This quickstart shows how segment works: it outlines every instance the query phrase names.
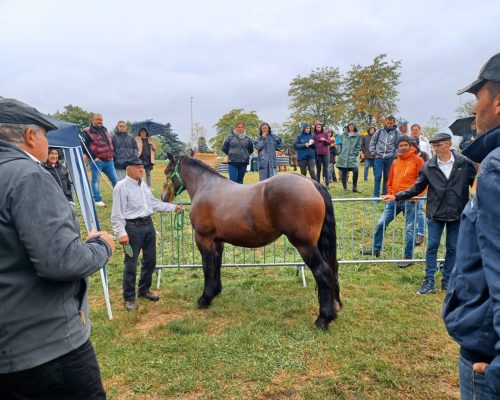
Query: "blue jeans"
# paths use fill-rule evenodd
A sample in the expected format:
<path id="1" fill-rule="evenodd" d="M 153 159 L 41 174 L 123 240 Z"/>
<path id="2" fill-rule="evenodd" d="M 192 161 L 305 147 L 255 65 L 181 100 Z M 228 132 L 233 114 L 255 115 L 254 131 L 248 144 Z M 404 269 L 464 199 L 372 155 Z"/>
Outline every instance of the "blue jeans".
<path id="1" fill-rule="evenodd" d="M 393 161 L 395 157 L 391 157 L 386 159 L 382 158 L 378 158 L 374 159 L 374 177 L 375 181 L 374 188 L 374 197 L 380 197 L 380 185 L 382 178 L 383 174 L 383 182 L 382 193 L 384 196 L 387 192 L 387 182 L 390 168 Z"/>
<path id="2" fill-rule="evenodd" d="M 460 400 L 489 400 L 500 399 L 500 394 L 495 394 L 486 383 L 486 378 L 484 374 L 473 372 L 473 363 L 459 355 L 459 362 L 458 360 L 459 368 L 460 392 Z"/>
<path id="3" fill-rule="evenodd" d="M 405 214 L 405 227 L 406 241 L 404 253 L 405 258 L 410 259 L 413 257 L 414 240 L 414 221 L 415 217 L 416 203 L 408 201 L 402 202 L 387 202 L 384 210 L 376 226 L 373 244 L 373 249 L 377 251 L 381 250 L 383 243 L 384 232 L 386 231 L 388 226 L 395 216 L 402 212 Z"/>
<path id="4" fill-rule="evenodd" d="M 89 164 L 92 176 L 91 179 L 91 183 L 93 195 L 96 202 L 102 201 L 102 197 L 100 193 L 99 185 L 101 174 L 104 173 L 109 179 L 113 187 L 117 184 L 117 177 L 113 161 L 112 160 L 106 161 L 97 161 L 89 160 Z"/>
<path id="5" fill-rule="evenodd" d="M 443 281 L 447 282 L 455 263 L 456 253 L 456 246 L 460 224 L 460 220 L 446 222 L 430 219 L 428 219 L 428 246 L 426 254 L 426 278 L 434 280 L 434 276 L 437 271 L 437 254 L 443 230 L 446 225 L 446 253 L 443 268 Z"/>
<path id="6" fill-rule="evenodd" d="M 423 210 L 424 200 L 419 200 L 417 203 L 417 233 L 423 236 L 425 233 L 425 224 L 426 218 L 425 214 Z"/>
<path id="7" fill-rule="evenodd" d="M 364 161 L 364 181 L 367 181 L 368 179 L 369 169 L 370 167 L 374 169 L 374 163 L 375 159 L 373 158 L 365 158 Z"/>
<path id="8" fill-rule="evenodd" d="M 243 184 L 243 180 L 246 172 L 247 164 L 245 163 L 228 163 L 228 169 L 229 179 L 237 183 Z"/>

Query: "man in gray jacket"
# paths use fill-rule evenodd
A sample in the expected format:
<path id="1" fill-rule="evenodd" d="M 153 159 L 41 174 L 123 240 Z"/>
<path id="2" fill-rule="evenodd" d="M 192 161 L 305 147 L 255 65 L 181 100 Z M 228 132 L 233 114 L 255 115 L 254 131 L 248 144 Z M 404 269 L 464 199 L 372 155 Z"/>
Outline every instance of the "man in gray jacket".
<path id="1" fill-rule="evenodd" d="M 118 180 L 123 180 L 126 176 L 126 172 L 125 163 L 139 156 L 137 144 L 134 138 L 127 133 L 125 120 L 120 120 L 117 125 L 117 130 L 112 137 L 112 141 L 114 152 L 114 166 Z"/>
<path id="2" fill-rule="evenodd" d="M 48 150 L 47 132 L 56 128 L 37 110 L 16 100 L 0 97 L 0 185 L 2 192 L 0 199 L 0 397 L 30 399 L 104 399 L 105 395 L 95 354 L 89 339 L 90 327 L 88 316 L 87 287 L 86 277 L 99 270 L 113 253 L 114 245 L 111 235 L 105 232 L 91 232 L 86 242 L 82 243 L 73 219 L 71 207 L 53 177 L 39 163 L 47 158 Z"/>
<path id="3" fill-rule="evenodd" d="M 382 193 L 384 196 L 387 192 L 387 182 L 390 168 L 395 156 L 397 148 L 397 142 L 401 134 L 395 126 L 395 118 L 392 116 L 388 116 L 386 120 L 385 126 L 376 131 L 369 145 L 369 152 L 375 155 L 374 168 L 374 176 L 375 180 L 374 189 L 374 197 L 376 198 L 380 197 L 380 184 L 383 176 L 383 184 Z"/>

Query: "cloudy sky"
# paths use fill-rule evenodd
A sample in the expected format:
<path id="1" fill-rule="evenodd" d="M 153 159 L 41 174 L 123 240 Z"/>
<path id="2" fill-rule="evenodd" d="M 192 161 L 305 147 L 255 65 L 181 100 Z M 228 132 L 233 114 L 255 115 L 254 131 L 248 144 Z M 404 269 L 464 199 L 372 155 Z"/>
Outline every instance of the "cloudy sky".
<path id="1" fill-rule="evenodd" d="M 460 104 L 473 98 L 469 95 L 457 96 L 455 91 L 475 79 L 482 64 L 492 55 L 500 51 L 500 4 L 498 0 L 464 1 L 416 1 L 254 0 L 250 1 L 198 0 L 169 1 L 165 0 L 120 1 L 102 0 L 0 0 L 0 95 L 24 101 L 47 113 L 62 110 L 65 104 L 78 105 L 89 111 L 102 112 L 107 128 L 113 128 L 119 119 L 135 121 L 150 118 L 160 122 L 170 122 L 182 140 L 189 141 L 191 101 L 193 96 L 193 119 L 207 129 L 209 137 L 214 133 L 213 126 L 221 116 L 234 108 L 256 111 L 260 118 L 271 123 L 283 123 L 289 115 L 289 82 L 298 75 L 306 75 L 317 67 L 334 66 L 345 72 L 354 64 L 368 65 L 378 54 L 386 53 L 389 59 L 402 61 L 402 75 L 398 116 L 425 125 L 433 115 L 443 117 L 451 123 Z"/>

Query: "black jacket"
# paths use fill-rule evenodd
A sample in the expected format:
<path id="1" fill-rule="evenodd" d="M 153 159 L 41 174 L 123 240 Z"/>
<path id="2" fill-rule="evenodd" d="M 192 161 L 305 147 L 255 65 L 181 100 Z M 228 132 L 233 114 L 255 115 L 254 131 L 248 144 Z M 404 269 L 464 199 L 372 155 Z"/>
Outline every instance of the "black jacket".
<path id="1" fill-rule="evenodd" d="M 137 144 L 134 138 L 127 133 L 128 132 L 122 133 L 117 132 L 112 136 L 112 141 L 114 152 L 114 165 L 116 169 L 124 169 L 124 163 L 138 157 L 138 151 Z"/>
<path id="2" fill-rule="evenodd" d="M 469 186 L 472 186 L 476 173 L 476 169 L 473 163 L 466 158 L 453 151 L 455 159 L 449 180 L 440 169 L 437 162 L 437 156 L 433 156 L 422 168 L 414 185 L 405 191 L 400 192 L 396 194 L 396 201 L 406 200 L 416 196 L 428 187 L 426 214 L 428 218 L 443 221 L 452 221 L 459 220 L 462 212 L 469 199 Z"/>
<path id="3" fill-rule="evenodd" d="M 46 163 L 46 162 L 42 164 L 49 173 L 53 176 L 57 183 L 61 188 L 68 201 L 73 201 L 72 184 L 70 179 L 68 170 L 63 166 L 59 160 L 58 160 L 56 165 L 53 167 Z"/>

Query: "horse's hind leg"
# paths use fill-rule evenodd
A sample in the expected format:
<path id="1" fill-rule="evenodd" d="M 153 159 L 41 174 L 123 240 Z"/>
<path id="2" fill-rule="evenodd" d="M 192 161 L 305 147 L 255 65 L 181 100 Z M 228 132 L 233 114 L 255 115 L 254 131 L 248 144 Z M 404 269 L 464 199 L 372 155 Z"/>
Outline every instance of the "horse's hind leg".
<path id="1" fill-rule="evenodd" d="M 214 242 L 214 264 L 215 292 L 215 296 L 221 293 L 222 289 L 221 278 L 221 271 L 222 259 L 223 255 L 224 243 L 220 242 Z"/>
<path id="2" fill-rule="evenodd" d="M 196 235 L 196 242 L 202 257 L 203 270 L 204 274 L 204 288 L 202 296 L 198 299 L 197 303 L 199 308 L 209 308 L 213 298 L 221 292 L 220 271 L 220 267 L 217 260 L 222 258 L 220 254 L 219 256 L 217 250 L 219 246 Z"/>
<path id="3" fill-rule="evenodd" d="M 308 246 L 306 247 L 298 247 L 298 250 L 304 261 L 311 270 L 315 279 L 318 289 L 319 311 L 319 315 L 315 323 L 316 327 L 323 330 L 328 329 L 328 324 L 338 316 L 333 305 L 334 303 L 334 299 L 333 274 L 331 268 L 323 258 L 319 250 L 316 246 Z"/>

